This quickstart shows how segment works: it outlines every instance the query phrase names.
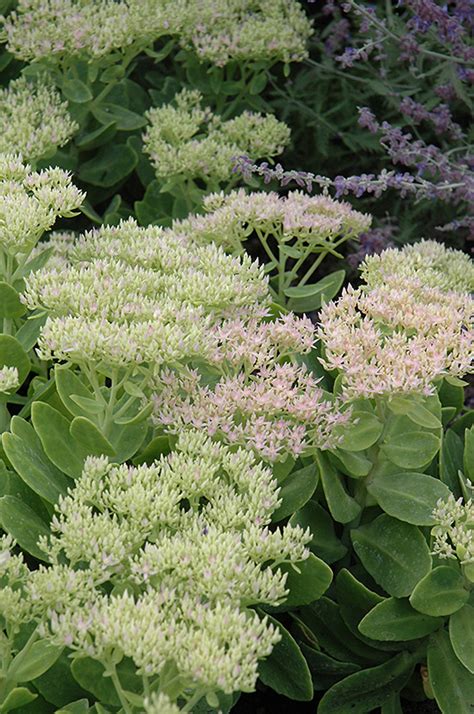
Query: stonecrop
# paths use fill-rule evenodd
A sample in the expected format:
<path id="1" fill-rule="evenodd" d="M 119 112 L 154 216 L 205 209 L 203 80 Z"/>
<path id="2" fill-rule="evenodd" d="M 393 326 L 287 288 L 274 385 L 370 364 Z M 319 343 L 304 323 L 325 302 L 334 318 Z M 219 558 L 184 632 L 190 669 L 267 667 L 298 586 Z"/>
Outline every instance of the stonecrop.
<path id="1" fill-rule="evenodd" d="M 208 107 L 202 107 L 202 95 L 196 90 L 183 90 L 175 96 L 173 103 L 150 109 L 146 115 L 150 124 L 143 137 L 145 150 L 154 166 L 157 177 L 165 179 L 175 176 L 191 179 L 199 178 L 217 185 L 232 178 L 232 158 L 243 152 L 253 157 L 272 157 L 282 152 L 289 139 L 290 133 L 288 127 L 273 116 L 258 114 L 246 111 L 234 119 L 224 121 Z"/>
<path id="2" fill-rule="evenodd" d="M 354 210 L 348 203 L 336 201 L 325 195 L 311 196 L 298 191 L 291 192 L 286 196 L 280 196 L 274 192 L 258 192 L 248 193 L 243 189 L 237 189 L 226 195 L 222 193 L 211 194 L 204 199 L 204 215 L 196 215 L 182 221 L 176 221 L 173 227 L 177 232 L 181 232 L 200 242 L 214 242 L 232 251 L 242 252 L 244 243 L 254 231 L 264 244 L 274 237 L 279 243 L 288 243 L 293 241 L 299 246 L 315 248 L 337 242 L 341 237 L 345 240 L 356 237 L 371 225 L 371 217 L 367 214 L 362 214 Z"/>
<path id="3" fill-rule="evenodd" d="M 171 36 L 185 48 L 193 50 L 200 59 L 222 66 L 233 60 L 277 62 L 301 61 L 307 55 L 306 44 L 312 32 L 311 24 L 299 3 L 291 0 L 125 0 L 19 0 L 15 10 L 3 18 L 4 36 L 9 51 L 21 60 L 36 61 L 44 59 L 60 61 L 64 56 L 73 56 L 90 61 L 104 58 L 111 53 L 133 56 L 163 36 Z"/>
<path id="4" fill-rule="evenodd" d="M 463 565 L 474 566 L 474 503 L 470 500 L 464 503 L 461 497 L 457 501 L 452 493 L 447 501 L 439 501 L 432 515 L 437 524 L 431 529 L 431 534 L 434 539 L 433 552 L 441 558 L 456 559 Z"/>
<path id="5" fill-rule="evenodd" d="M 29 255 L 44 232 L 50 229 L 59 217 L 69 217 L 75 215 L 84 200 L 84 194 L 74 185 L 68 172 L 58 168 L 49 168 L 38 172 L 32 171 L 30 165 L 23 164 L 19 156 L 8 154 L 0 154 L 0 255 L 7 263 L 12 257 Z M 6 266 L 2 274 L 7 275 Z"/>
<path id="6" fill-rule="evenodd" d="M 66 497 L 60 499 L 52 523 L 52 536 L 41 538 L 39 544 L 51 564 L 30 573 L 19 556 L 10 555 L 11 541 L 4 542 L 0 560 L 0 570 L 9 573 L 5 597 L 0 600 L 0 612 L 14 626 L 33 615 L 43 636 L 81 656 L 93 657 L 113 672 L 118 695 L 125 698 L 115 667 L 125 656 L 132 659 L 139 673 L 154 683 L 159 676 L 162 688 L 151 701 L 179 705 L 215 692 L 252 691 L 256 685 L 258 660 L 269 655 L 280 636 L 275 626 L 248 607 L 258 604 L 279 604 L 286 598 L 286 575 L 277 567 L 283 563 L 296 563 L 308 557 L 309 532 L 292 525 L 269 529 L 272 514 L 280 503 L 278 486 L 269 469 L 257 463 L 248 451 L 228 449 L 195 432 L 180 434 L 175 451 L 149 466 L 113 465 L 104 457 L 87 457 L 82 474 Z M 165 672 L 172 664 L 178 683 L 167 692 Z"/>
<path id="7" fill-rule="evenodd" d="M 452 291 L 463 293 L 474 291 L 474 264 L 468 255 L 460 251 L 447 247 L 443 244 L 432 240 L 422 240 L 414 244 L 405 246 L 400 251 L 394 248 L 383 251 L 380 255 L 373 255 L 366 257 L 360 267 L 362 278 L 370 289 L 374 288 L 388 281 L 408 278 L 413 280 L 417 279 L 421 285 L 440 289 L 447 292 Z"/>
<path id="8" fill-rule="evenodd" d="M 472 325 L 473 299 L 467 294 L 426 286 L 416 273 L 408 276 L 392 275 L 373 287 L 365 286 L 354 290 L 350 285 L 338 300 L 327 304 L 321 309 L 318 335 L 324 345 L 324 355 L 321 361 L 326 368 L 339 370 L 342 375 L 342 394 L 347 399 L 404 393 L 432 394 L 434 389 L 433 382 L 438 378 L 449 375 L 459 377 L 472 371 L 472 359 L 474 336 Z M 374 265 L 384 264 L 384 252 L 379 260 L 374 260 Z M 428 255 L 424 257 L 429 266 L 430 260 Z"/>
<path id="9" fill-rule="evenodd" d="M 78 130 L 80 126 L 69 116 L 67 103 L 63 101 L 58 91 L 46 81 L 39 79 L 34 82 L 22 77 L 11 82 L 7 87 L 0 89 L 0 152 L 21 154 L 25 160 L 32 161 L 53 155 L 58 148 L 66 144 Z"/>
<path id="10" fill-rule="evenodd" d="M 133 371 L 141 366 L 171 364 L 208 355 L 213 348 L 207 337 L 211 326 L 224 318 L 267 301 L 267 282 L 260 267 L 247 256 L 238 259 L 227 256 L 217 245 L 199 246 L 180 241 L 156 228 L 141 228 L 131 219 L 113 227 L 100 228 L 80 237 L 70 252 L 70 264 L 57 267 L 45 268 L 28 277 L 22 299 L 30 309 L 43 309 L 49 314 L 39 340 L 38 351 L 42 359 L 60 359 L 82 365 L 100 365 L 109 369 L 124 367 Z"/>
<path id="11" fill-rule="evenodd" d="M 341 412 L 338 401 L 325 394 L 318 384 L 318 380 L 304 366 L 294 363 L 295 356 L 310 352 L 314 341 L 314 327 L 309 319 L 295 317 L 292 313 L 273 322 L 235 320 L 217 326 L 210 338 L 214 343 L 217 337 L 215 353 L 208 359 L 214 369 L 214 377 L 209 385 L 196 370 L 162 371 L 155 378 L 156 393 L 153 397 L 154 421 L 172 434 L 184 428 L 198 429 L 229 444 L 238 444 L 254 452 L 265 461 L 273 462 L 284 459 L 287 452 L 296 458 L 317 448 L 326 449 L 337 446 L 341 436 L 341 428 L 350 418 L 350 411 Z"/>
<path id="12" fill-rule="evenodd" d="M 18 371 L 16 367 L 4 366 L 0 368 L 0 393 L 5 393 L 15 389 L 19 386 L 19 376 Z"/>
<path id="13" fill-rule="evenodd" d="M 181 32 L 181 44 L 194 50 L 199 58 L 222 67 L 233 60 L 248 61 L 282 62 L 302 61 L 307 55 L 306 44 L 313 31 L 309 20 L 300 3 L 292 0 L 201 0 L 188 3 L 185 19 Z"/>

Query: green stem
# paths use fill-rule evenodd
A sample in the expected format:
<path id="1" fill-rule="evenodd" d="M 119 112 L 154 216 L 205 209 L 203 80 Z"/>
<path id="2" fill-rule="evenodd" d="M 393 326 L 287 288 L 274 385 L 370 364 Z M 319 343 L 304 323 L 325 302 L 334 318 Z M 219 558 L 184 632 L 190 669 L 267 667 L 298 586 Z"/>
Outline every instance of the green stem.
<path id="1" fill-rule="evenodd" d="M 180 710 L 183 712 L 191 712 L 193 706 L 198 703 L 205 693 L 205 691 L 201 689 L 198 689 L 194 694 L 187 702 L 185 706 Z"/>
<path id="2" fill-rule="evenodd" d="M 109 668 L 111 673 L 111 679 L 113 683 L 120 702 L 125 714 L 133 714 L 133 711 L 129 704 L 121 685 L 116 669 L 115 665 L 106 667 Z"/>

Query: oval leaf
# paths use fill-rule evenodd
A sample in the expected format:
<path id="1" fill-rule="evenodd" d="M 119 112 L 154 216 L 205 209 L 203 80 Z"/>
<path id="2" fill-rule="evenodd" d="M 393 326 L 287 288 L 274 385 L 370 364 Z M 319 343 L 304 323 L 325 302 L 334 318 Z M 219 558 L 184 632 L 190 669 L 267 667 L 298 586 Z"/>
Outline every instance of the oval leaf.
<path id="1" fill-rule="evenodd" d="M 381 448 L 382 453 L 391 461 L 402 468 L 411 469 L 420 468 L 429 464 L 437 453 L 440 447 L 440 439 L 433 434 L 421 431 L 415 431 L 402 433 L 392 437 L 389 442 L 382 445 Z"/>
<path id="2" fill-rule="evenodd" d="M 72 478 L 77 478 L 81 475 L 84 461 L 88 453 L 77 440 L 73 439 L 70 433 L 70 422 L 58 411 L 46 403 L 40 402 L 34 402 L 31 409 L 32 423 L 41 441 L 45 453 L 55 466 Z"/>
<path id="3" fill-rule="evenodd" d="M 15 338 L 9 335 L 2 334 L 0 337 L 0 368 L 4 366 L 11 367 L 16 367 L 18 371 L 20 385 L 22 384 L 28 375 L 30 370 L 30 361 L 27 354 L 19 341 Z"/>
<path id="4" fill-rule="evenodd" d="M 19 295 L 15 289 L 12 286 L 5 282 L 0 282 L 0 317 L 5 318 L 15 318 L 22 315 L 27 311 L 24 305 L 20 300 Z"/>
<path id="5" fill-rule="evenodd" d="M 316 464 L 314 463 L 299 470 L 292 473 L 285 481 L 280 491 L 279 496 L 281 500 L 281 504 L 272 515 L 272 521 L 277 522 L 287 517 L 302 507 L 310 499 L 314 492 L 318 482 L 318 474 Z"/>
<path id="6" fill-rule="evenodd" d="M 116 452 L 112 445 L 102 434 L 95 424 L 85 417 L 80 416 L 73 419 L 70 426 L 70 432 L 72 437 L 78 441 L 86 452 L 91 455 L 100 455 L 115 456 Z"/>
<path id="7" fill-rule="evenodd" d="M 432 513 L 439 499 L 446 500 L 450 493 L 448 487 L 439 480 L 425 474 L 406 472 L 390 474 L 380 472 L 368 486 L 368 491 L 386 513 L 400 520 L 417 525 L 431 525 L 435 523 Z"/>
<path id="8" fill-rule="evenodd" d="M 364 450 L 376 443 L 382 433 L 383 425 L 374 414 L 364 411 L 355 411 L 352 415 L 351 422 L 344 426 L 341 440 L 338 444 L 339 448 L 351 452 L 356 452 Z"/>
<path id="9" fill-rule="evenodd" d="M 430 572 L 417 584 L 410 598 L 411 605 L 420 612 L 434 616 L 447 616 L 457 611 L 465 604 L 469 597 L 469 592 L 464 588 L 462 575 L 455 568 L 448 566 L 440 566 L 435 568 Z"/>
<path id="10" fill-rule="evenodd" d="M 472 706 L 474 702 L 474 677 L 458 660 L 451 645 L 448 633 L 443 631 L 431 635 L 427 655 L 429 679 L 438 704 L 443 714 L 472 714 Z"/>
<path id="11" fill-rule="evenodd" d="M 280 571 L 287 574 L 286 587 L 290 592 L 283 604 L 277 608 L 268 608 L 271 612 L 281 611 L 308 604 L 320 598 L 326 591 L 331 583 L 333 576 L 332 571 L 326 563 L 311 553 L 308 558 L 295 564 L 300 572 L 297 572 L 291 563 L 285 563 L 277 567 Z"/>
<path id="12" fill-rule="evenodd" d="M 450 617 L 449 624 L 449 632 L 451 644 L 457 657 L 464 666 L 474 675 L 474 607 L 466 603 L 464 606 Z"/>
<path id="13" fill-rule="evenodd" d="M 351 531 L 351 538 L 356 552 L 365 568 L 378 584 L 382 586 L 389 594 L 395 597 L 404 597 L 410 595 L 417 583 L 431 570 L 431 555 L 427 544 L 420 530 L 415 526 L 405 523 L 383 514 L 370 523 Z"/>
<path id="14" fill-rule="evenodd" d="M 38 559 L 44 561 L 48 560 L 46 556 L 37 544 L 40 536 L 49 536 L 49 529 L 42 519 L 41 520 L 31 508 L 14 496 L 7 495 L 0 498 L 0 519 L 1 527 L 14 538 L 23 549 Z"/>
<path id="15" fill-rule="evenodd" d="M 408 601 L 404 599 L 389 598 L 378 604 L 359 622 L 359 631 L 364 635 L 375 640 L 392 641 L 406 641 L 421 638 L 431 633 L 443 625 L 444 619 L 432 617 L 422 614 L 413 609 Z"/>

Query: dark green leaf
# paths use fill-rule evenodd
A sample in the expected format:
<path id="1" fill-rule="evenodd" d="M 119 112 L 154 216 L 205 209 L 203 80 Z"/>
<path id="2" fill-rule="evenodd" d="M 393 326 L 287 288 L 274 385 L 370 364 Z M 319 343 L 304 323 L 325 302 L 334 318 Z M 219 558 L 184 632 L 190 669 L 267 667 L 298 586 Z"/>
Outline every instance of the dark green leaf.
<path id="1" fill-rule="evenodd" d="M 393 474 L 387 474 L 379 473 L 368 485 L 368 490 L 385 512 L 398 519 L 416 525 L 431 525 L 435 523 L 432 513 L 439 499 L 446 500 L 450 493 L 448 487 L 439 480 L 424 474 L 408 472 Z"/>
<path id="2" fill-rule="evenodd" d="M 366 411 L 354 411 L 350 422 L 342 428 L 342 438 L 339 444 L 339 448 L 351 452 L 356 452 L 364 450 L 368 448 L 377 442 L 383 430 L 383 425 L 374 414 Z"/>
<path id="3" fill-rule="evenodd" d="M 5 282 L 0 282 L 0 318 L 15 318 L 23 315 L 26 311 L 25 305 L 20 300 L 18 292 L 10 285 Z"/>
<path id="4" fill-rule="evenodd" d="M 427 658 L 428 664 L 429 680 L 442 714 L 472 714 L 474 699 L 474 677 L 459 661 L 454 652 L 447 632 L 441 631 L 431 635 L 428 647 L 428 654 Z"/>
<path id="5" fill-rule="evenodd" d="M 290 525 L 300 525 L 303 529 L 309 528 L 312 534 L 312 539 L 309 544 L 311 551 L 329 564 L 341 559 L 346 554 L 347 549 L 336 536 L 335 534 L 333 521 L 325 509 L 315 501 L 311 500 L 299 510 L 290 518 Z"/>
<path id="6" fill-rule="evenodd" d="M 22 384 L 28 375 L 30 370 L 30 361 L 27 354 L 18 340 L 10 335 L 2 334 L 0 337 L 0 367 L 16 367 L 18 371 L 20 385 Z"/>
<path id="7" fill-rule="evenodd" d="M 299 287 L 285 289 L 285 295 L 291 299 L 288 302 L 288 309 L 297 312 L 305 312 L 319 309 L 321 307 L 323 295 L 326 300 L 330 300 L 337 295 L 341 287 L 345 277 L 345 270 L 338 270 L 326 276 L 316 283 Z"/>
<path id="8" fill-rule="evenodd" d="M 19 708 L 35 700 L 38 695 L 23 687 L 15 687 L 7 696 L 0 707 L 1 714 L 6 714 L 6 713 Z"/>
<path id="9" fill-rule="evenodd" d="M 417 584 L 410 598 L 411 605 L 420 612 L 434 616 L 447 616 L 459 610 L 467 601 L 469 597 L 469 593 L 464 587 L 462 575 L 457 569 L 449 566 L 438 566 L 432 570 L 422 579 Z"/>
<path id="10" fill-rule="evenodd" d="M 143 116 L 116 104 L 108 103 L 103 103 L 91 111 L 96 118 L 102 125 L 108 125 L 113 122 L 115 123 L 118 130 L 131 131 L 144 127 L 147 122 Z"/>
<path id="11" fill-rule="evenodd" d="M 359 631 L 366 636 L 375 640 L 394 641 L 404 641 L 416 639 L 426 636 L 443 625 L 443 618 L 430 617 L 414 610 L 406 599 L 389 598 L 378 604 L 359 622 Z"/>
<path id="12" fill-rule="evenodd" d="M 318 471 L 315 463 L 312 464 L 292 473 L 284 483 L 280 491 L 281 504 L 273 514 L 272 519 L 275 522 L 282 520 L 301 508 L 312 496 L 316 488 L 318 481 Z"/>
<path id="13" fill-rule="evenodd" d="M 389 442 L 382 444 L 381 449 L 382 453 L 390 460 L 402 468 L 415 469 L 428 465 L 437 453 L 440 447 L 440 439 L 433 434 L 420 431 L 413 431 L 400 434 L 391 438 Z"/>
<path id="14" fill-rule="evenodd" d="M 277 567 L 282 572 L 287 574 L 286 587 L 290 592 L 284 603 L 277 608 L 270 608 L 272 612 L 277 611 L 281 611 L 308 604 L 320 598 L 326 591 L 331 583 L 333 575 L 331 570 L 327 564 L 312 554 L 305 560 L 294 564 L 300 572 L 298 573 L 290 563 L 285 563 Z"/>
<path id="15" fill-rule="evenodd" d="M 79 178 L 83 181 L 92 185 L 106 188 L 114 186 L 125 179 L 134 169 L 138 162 L 138 158 L 135 152 L 127 145 L 123 144 L 121 145 L 111 144 L 101 148 L 94 158 L 82 164 L 79 170 Z"/>
<path id="16" fill-rule="evenodd" d="M 361 510 L 360 506 L 347 492 L 344 486 L 343 480 L 340 474 L 338 474 L 324 454 L 319 454 L 319 460 L 321 481 L 329 509 L 335 521 L 342 523 L 348 523 L 356 518 L 359 514 Z"/>
<path id="17" fill-rule="evenodd" d="M 66 79 L 62 85 L 62 91 L 65 97 L 72 102 L 77 103 L 84 103 L 90 101 L 93 97 L 91 90 L 85 83 L 78 79 Z"/>
<path id="18" fill-rule="evenodd" d="M 49 536 L 49 530 L 46 524 L 36 514 L 31 508 L 14 496 L 3 496 L 0 500 L 0 521 L 2 528 L 12 536 L 23 549 L 38 559 L 47 562 L 47 558 L 43 552 L 37 545 L 38 540 L 40 536 Z"/>
<path id="19" fill-rule="evenodd" d="M 456 655 L 460 662 L 474 675 L 474 608 L 471 604 L 466 604 L 451 616 L 449 622 L 449 632 L 451 644 Z"/>
<path id="20" fill-rule="evenodd" d="M 299 701 L 310 701 L 313 696 L 313 690 L 311 676 L 307 663 L 297 643 L 280 622 L 267 615 L 268 619 L 279 631 L 282 639 L 274 648 L 270 656 L 259 663 L 259 674 L 261 681 L 278 693 L 291 699 Z"/>
<path id="21" fill-rule="evenodd" d="M 416 585 L 429 571 L 431 567 L 431 555 L 427 544 L 421 532 L 416 526 L 399 521 L 387 515 L 383 514 L 370 523 L 351 531 L 351 538 L 356 552 L 365 568 L 378 584 L 382 586 L 389 594 L 395 597 L 404 597 L 410 595 Z"/>

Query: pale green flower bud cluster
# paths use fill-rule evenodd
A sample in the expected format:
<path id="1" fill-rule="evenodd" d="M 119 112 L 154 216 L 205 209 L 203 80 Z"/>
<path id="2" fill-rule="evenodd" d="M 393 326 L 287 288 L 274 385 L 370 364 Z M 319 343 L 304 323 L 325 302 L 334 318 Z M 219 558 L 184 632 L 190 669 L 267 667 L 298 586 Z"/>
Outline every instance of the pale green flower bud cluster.
<path id="1" fill-rule="evenodd" d="M 311 196 L 298 191 L 291 192 L 286 196 L 280 196 L 275 192 L 262 192 L 248 193 L 243 189 L 237 189 L 228 194 L 218 193 L 208 195 L 204 200 L 204 215 L 195 215 L 174 224 L 173 229 L 200 242 L 212 241 L 234 252 L 241 252 L 243 243 L 255 232 L 263 243 L 274 237 L 279 244 L 294 242 L 299 246 L 323 247 L 331 244 L 340 238 L 356 238 L 359 234 L 368 229 L 371 223 L 371 217 L 354 210 L 348 203 L 334 200 L 325 195 Z"/>
<path id="2" fill-rule="evenodd" d="M 21 162 L 20 157 L 3 153 L 0 157 L 0 248 L 12 257 L 21 254 L 28 255 L 37 243 L 44 232 L 53 226 L 58 217 L 69 217 L 74 216 L 84 199 L 84 195 L 72 182 L 69 173 L 58 168 L 49 168 L 39 172 L 32 172 L 31 167 Z"/>
<path id="3" fill-rule="evenodd" d="M 146 46 L 162 35 L 175 34 L 181 25 L 186 4 L 181 0 L 157 0 L 152 2 L 148 0 L 19 0 L 16 9 L 3 20 L 8 50 L 17 57 L 26 61 L 35 61 L 46 58 L 59 60 L 65 56 L 77 56 L 88 60 L 99 59 L 113 52 L 132 52 L 132 56 L 140 50 L 132 47 L 142 44 Z"/>
<path id="4" fill-rule="evenodd" d="M 195 431 L 180 435 L 176 450 L 153 464 L 136 467 L 110 464 L 105 457 L 89 457 L 74 488 L 58 504 L 50 538 L 41 538 L 39 544 L 52 563 L 29 574 L 25 597 L 33 606 L 36 619 L 42 621 L 41 632 L 53 642 L 106 663 L 111 653 L 132 658 L 139 672 L 153 678 L 173 661 L 185 690 L 197 689 L 202 692 L 252 690 L 256 683 L 258 660 L 269 655 L 280 636 L 273 626 L 247 607 L 258 603 L 275 605 L 284 601 L 286 576 L 278 567 L 279 563 L 305 560 L 310 532 L 291 525 L 269 530 L 272 514 L 280 504 L 278 486 L 270 470 L 257 462 L 247 450 L 232 450 Z M 164 711 L 174 712 L 174 702 L 163 700 Z M 148 711 L 155 711 L 162 698 L 153 699 Z"/>
<path id="5" fill-rule="evenodd" d="M 302 61 L 307 55 L 306 44 L 313 31 L 309 20 L 300 3 L 293 0 L 215 0 L 201 0 L 188 3 L 185 23 L 181 31 L 181 43 L 193 49 L 200 58 L 222 66 L 233 60 L 248 60 L 272 62 L 282 61 L 286 63 L 293 61 Z"/>
<path id="6" fill-rule="evenodd" d="M 228 121 L 223 121 L 207 107 L 202 107 L 202 96 L 198 91 L 184 90 L 175 96 L 174 103 L 151 109 L 147 113 L 150 124 L 143 137 L 145 151 L 149 156 L 158 177 L 168 179 L 174 176 L 220 182 L 227 181 L 232 177 L 233 159 L 236 155 L 245 154 L 255 158 L 271 157 L 281 153 L 289 140 L 290 132 L 286 124 L 278 121 L 274 116 L 245 112 L 236 118 Z"/>
<path id="7" fill-rule="evenodd" d="M 448 275 L 443 287 L 432 287 L 424 282 L 423 276 L 436 275 L 435 269 L 431 270 L 431 253 L 429 249 L 418 268 L 405 275 L 389 275 L 384 282 L 376 274 L 375 285 L 365 285 L 356 290 L 349 286 L 338 300 L 325 305 L 321 312 L 318 334 L 324 345 L 324 358 L 320 360 L 327 369 L 336 369 L 342 372 L 342 393 L 346 399 L 403 393 L 433 394 L 435 380 L 446 375 L 460 377 L 472 371 L 472 359 L 474 339 L 472 320 L 474 301 L 469 294 L 446 289 L 452 282 Z M 384 252 L 379 262 L 368 263 L 370 276 L 370 266 L 384 266 Z M 389 250 L 388 262 L 394 261 L 393 251 Z M 442 272 L 436 282 L 443 284 Z M 405 258 L 400 250 L 402 266 Z M 458 258 L 461 264 L 464 257 Z"/>
<path id="8" fill-rule="evenodd" d="M 16 544 L 10 535 L 2 535 L 0 539 L 0 581 L 1 585 L 0 608 L 0 616 L 10 627 L 16 627 L 24 622 L 28 622 L 31 618 L 31 609 L 24 593 L 24 587 L 28 577 L 29 571 L 23 559 L 23 555 L 14 555 L 12 551 Z"/>
<path id="9" fill-rule="evenodd" d="M 71 252 L 75 246 L 75 236 L 74 232 L 68 231 L 54 231 L 49 234 L 47 239 L 39 242 L 35 247 L 31 253 L 31 258 L 34 258 L 48 250 L 49 256 L 47 262 L 48 268 L 55 268 L 59 270 L 67 266 L 69 262 Z"/>
<path id="10" fill-rule="evenodd" d="M 4 367 L 0 367 L 0 393 L 5 393 L 18 388 L 19 386 L 19 376 L 18 371 L 16 367 L 2 366 Z"/>
<path id="11" fill-rule="evenodd" d="M 58 91 L 44 80 L 33 82 L 21 77 L 0 90 L 0 152 L 18 152 L 27 160 L 35 160 L 53 155 L 57 149 L 67 143 L 80 127 L 69 115 L 67 103 L 62 100 Z"/>
<path id="12" fill-rule="evenodd" d="M 199 58 L 221 66 L 233 59 L 273 62 L 301 61 L 307 55 L 306 43 L 312 32 L 310 23 L 299 3 L 291 0 L 174 0 L 19 0 L 15 10 L 3 19 L 4 33 L 9 51 L 21 60 L 36 61 L 46 58 L 59 60 L 65 56 L 76 56 L 90 60 L 99 59 L 115 52 L 135 54 L 164 35 L 171 35 L 183 46 L 196 52 Z"/>
<path id="13" fill-rule="evenodd" d="M 79 238 L 74 246 L 66 245 L 70 263 L 41 270 L 28 277 L 22 299 L 30 309 L 43 309 L 50 313 L 39 340 L 39 353 L 42 359 L 56 358 L 80 364 L 85 362 L 118 367 L 146 364 L 160 365 L 210 355 L 213 347 L 208 337 L 211 326 L 229 314 L 250 308 L 267 301 L 267 282 L 257 264 L 247 257 L 238 260 L 227 256 L 219 247 L 193 245 L 155 228 L 141 228 L 131 219 L 115 227 L 104 227 Z"/>
<path id="14" fill-rule="evenodd" d="M 180 710 L 165 694 L 161 693 L 160 694 L 152 693 L 150 697 L 145 700 L 144 704 L 145 710 L 145 714 L 180 714 Z"/>
<path id="15" fill-rule="evenodd" d="M 474 503 L 470 500 L 464 503 L 461 497 L 457 501 L 451 493 L 446 501 L 439 500 L 432 514 L 436 524 L 432 529 L 431 534 L 434 539 L 433 548 L 433 553 L 442 558 L 457 559 L 462 565 L 474 565 Z"/>
<path id="16" fill-rule="evenodd" d="M 447 292 L 452 291 L 463 293 L 474 291 L 474 264 L 469 256 L 461 251 L 450 248 L 441 243 L 431 240 L 423 240 L 411 245 L 407 245 L 400 250 L 394 249 L 388 249 L 377 255 L 367 256 L 361 266 L 362 278 L 371 289 L 389 281 L 398 282 L 402 279 L 418 280 L 419 284 L 440 289 Z"/>

